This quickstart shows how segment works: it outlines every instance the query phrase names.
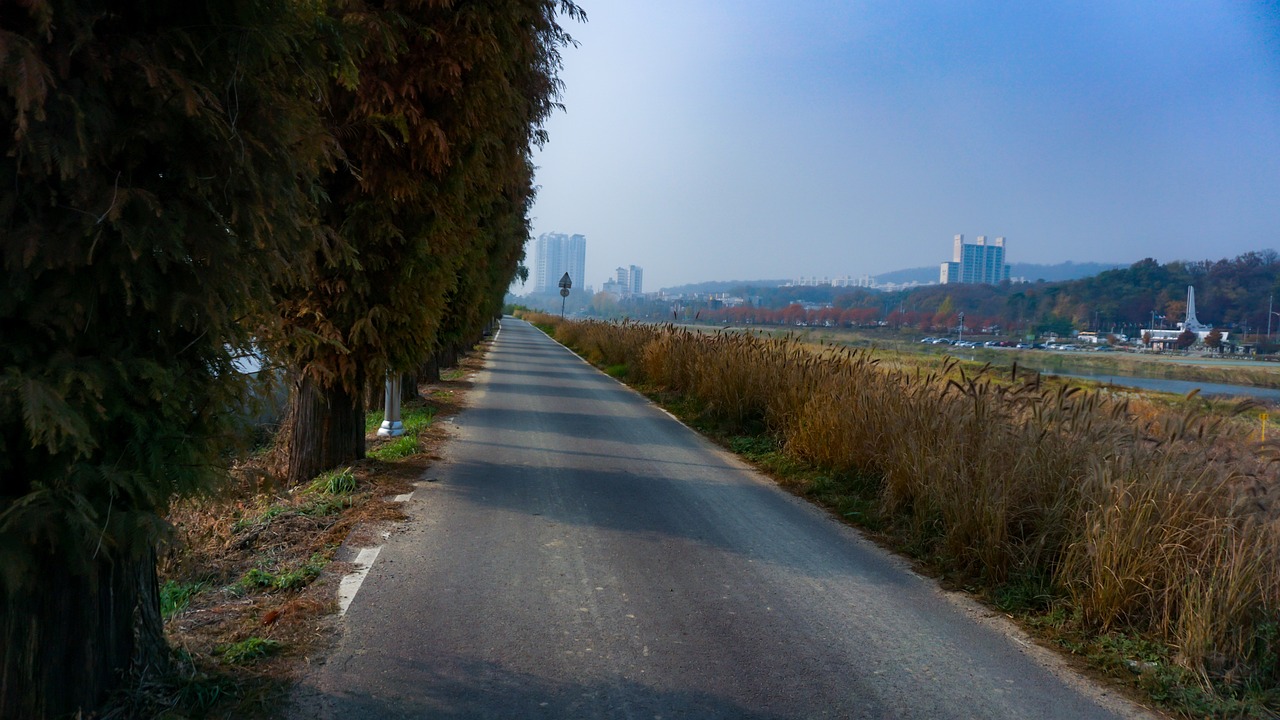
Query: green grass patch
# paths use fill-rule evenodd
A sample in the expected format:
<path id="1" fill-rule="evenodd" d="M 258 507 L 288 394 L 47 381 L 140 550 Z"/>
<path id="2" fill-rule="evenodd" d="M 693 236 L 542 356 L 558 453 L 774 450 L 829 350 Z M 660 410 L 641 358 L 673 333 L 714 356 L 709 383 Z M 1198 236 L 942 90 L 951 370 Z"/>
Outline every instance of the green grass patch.
<path id="1" fill-rule="evenodd" d="M 252 568 L 237 582 L 237 588 L 241 590 L 257 589 L 278 590 L 297 590 L 308 585 L 318 577 L 323 568 L 329 561 L 320 553 L 314 553 L 306 562 L 296 568 L 279 573 L 275 573 L 261 568 Z"/>
<path id="2" fill-rule="evenodd" d="M 191 599 L 207 588 L 209 584 L 203 581 L 182 583 L 172 580 L 168 580 L 160 588 L 160 603 L 162 617 L 166 619 L 186 609 L 189 605 Z"/>
<path id="3" fill-rule="evenodd" d="M 418 440 L 416 434 L 406 434 L 387 442 L 369 451 L 368 455 L 376 460 L 391 461 L 407 457 L 416 454 L 418 450 Z"/>
<path id="4" fill-rule="evenodd" d="M 407 434 L 417 434 L 428 427 L 433 420 L 435 412 L 434 408 L 423 405 L 418 405 L 404 408 L 402 414 L 402 422 L 405 428 Z"/>
<path id="5" fill-rule="evenodd" d="M 268 507 L 262 514 L 239 519 L 232 526 L 232 533 L 242 533 L 250 528 L 269 525 L 276 519 L 291 515 L 305 515 L 309 518 L 327 518 L 331 515 L 336 515 L 355 504 L 351 492 L 330 493 L 319 487 L 312 489 L 316 482 L 307 487 L 307 491 L 316 497 L 299 505 L 290 505 L 284 502 Z"/>
<path id="6" fill-rule="evenodd" d="M 350 494 L 357 489 L 357 479 L 351 467 L 336 469 L 323 474 L 317 477 L 307 489 L 311 492 L 332 495 Z"/>
<path id="7" fill-rule="evenodd" d="M 418 441 L 418 435 L 430 425 L 434 417 L 434 408 L 420 404 L 404 408 L 402 415 L 402 421 L 405 430 L 405 434 L 390 440 L 369 451 L 368 456 L 383 461 L 392 461 L 411 456 L 419 452 Z"/>
<path id="8" fill-rule="evenodd" d="M 273 640 L 254 636 L 238 642 L 218 647 L 214 652 L 226 662 L 232 664 L 248 664 L 277 653 L 283 646 L 280 642 Z"/>
<path id="9" fill-rule="evenodd" d="M 630 365 L 623 363 L 625 364 L 617 364 L 608 366 L 604 368 L 604 372 L 612 377 L 622 380 L 627 378 L 630 372 Z"/>
<path id="10" fill-rule="evenodd" d="M 1000 610 L 1010 614 L 1046 613 L 1053 609 L 1057 603 L 1065 598 L 1065 594 L 1053 586 L 1048 578 L 1039 574 L 1015 577 L 1002 584 L 995 586 L 990 593 L 992 602 Z"/>

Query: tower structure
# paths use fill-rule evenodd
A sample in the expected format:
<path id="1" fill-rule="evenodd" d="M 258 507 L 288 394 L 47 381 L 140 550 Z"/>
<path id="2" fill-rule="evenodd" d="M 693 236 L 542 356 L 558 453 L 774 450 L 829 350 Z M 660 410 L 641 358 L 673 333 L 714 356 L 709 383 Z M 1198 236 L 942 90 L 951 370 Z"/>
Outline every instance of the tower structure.
<path id="1" fill-rule="evenodd" d="M 1189 285 L 1187 290 L 1186 317 L 1182 325 L 1183 330 L 1187 330 L 1198 333 L 1212 330 L 1211 326 L 1201 323 L 1196 316 L 1195 305 L 1194 287 Z"/>

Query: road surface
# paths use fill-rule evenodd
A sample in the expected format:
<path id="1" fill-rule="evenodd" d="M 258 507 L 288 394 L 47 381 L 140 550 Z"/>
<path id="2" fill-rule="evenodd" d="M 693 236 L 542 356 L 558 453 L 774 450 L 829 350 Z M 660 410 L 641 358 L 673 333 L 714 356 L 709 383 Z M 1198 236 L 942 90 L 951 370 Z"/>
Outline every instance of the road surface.
<path id="1" fill-rule="evenodd" d="M 1017 637 L 996 616 L 912 573 L 905 564 L 776 486 L 521 321 L 506 319 L 444 455 L 405 506 L 412 520 L 387 539 L 343 619 L 342 636 L 324 664 L 312 668 L 294 694 L 294 718 L 745 718 L 1105 718 L 1142 716 L 1139 710 L 1058 668 L 1049 654 Z"/>

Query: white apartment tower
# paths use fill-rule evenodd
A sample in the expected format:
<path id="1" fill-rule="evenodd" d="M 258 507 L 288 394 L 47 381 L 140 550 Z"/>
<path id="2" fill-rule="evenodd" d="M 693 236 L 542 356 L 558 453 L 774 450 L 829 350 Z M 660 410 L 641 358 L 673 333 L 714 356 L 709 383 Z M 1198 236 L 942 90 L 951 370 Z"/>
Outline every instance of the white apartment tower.
<path id="1" fill-rule="evenodd" d="M 643 294 L 642 280 L 643 276 L 643 268 L 631 264 L 629 267 L 619 267 L 615 269 L 615 277 L 604 284 L 604 290 L 622 297 L 638 296 Z"/>
<path id="2" fill-rule="evenodd" d="M 584 288 L 585 258 L 585 236 L 578 234 L 569 235 L 555 232 L 541 234 L 536 240 L 536 261 L 534 269 L 534 292 L 557 292 L 559 279 L 567 272 L 575 288 Z"/>
<path id="3" fill-rule="evenodd" d="M 629 279 L 628 288 L 629 294 L 638 296 L 643 294 L 642 284 L 643 270 L 639 266 L 629 265 Z"/>
<path id="4" fill-rule="evenodd" d="M 974 243 L 965 243 L 963 234 L 954 236 L 953 261 L 941 263 L 940 274 L 941 284 L 960 283 L 997 284 L 1009 280 L 1009 269 L 1005 261 L 1005 237 L 997 237 L 989 244 L 986 236 L 979 236 Z"/>

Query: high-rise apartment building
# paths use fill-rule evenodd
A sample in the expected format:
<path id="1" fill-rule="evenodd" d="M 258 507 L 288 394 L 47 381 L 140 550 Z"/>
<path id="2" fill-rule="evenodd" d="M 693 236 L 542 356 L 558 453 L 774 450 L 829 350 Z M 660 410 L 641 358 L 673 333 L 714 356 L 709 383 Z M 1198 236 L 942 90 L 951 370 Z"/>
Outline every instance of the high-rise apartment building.
<path id="1" fill-rule="evenodd" d="M 643 294 L 642 280 L 643 276 L 643 268 L 631 264 L 629 267 L 616 267 L 614 278 L 604 283 L 602 291 L 622 297 L 638 296 Z"/>
<path id="2" fill-rule="evenodd" d="M 941 263 L 940 280 L 941 284 L 958 283 L 975 283 L 996 284 L 1009 279 L 1009 269 L 1005 261 L 1005 237 L 996 237 L 992 243 L 988 243 L 986 236 L 979 236 L 974 243 L 965 243 L 963 235 L 955 235 L 954 240 L 953 261 Z"/>
<path id="3" fill-rule="evenodd" d="M 534 270 L 534 292 L 557 292 L 559 282 L 564 273 L 568 272 L 574 288 L 583 288 L 585 280 L 585 236 L 578 234 L 569 235 L 562 233 L 544 233 L 537 238 L 535 252 L 536 260 Z"/>
<path id="4" fill-rule="evenodd" d="M 630 295 L 643 295 L 642 283 L 643 271 L 639 266 L 629 265 L 629 277 L 628 290 Z"/>

